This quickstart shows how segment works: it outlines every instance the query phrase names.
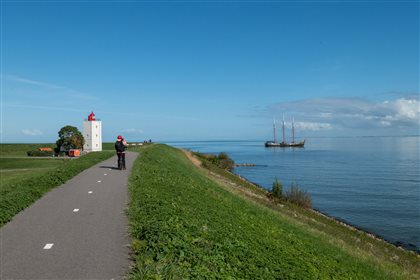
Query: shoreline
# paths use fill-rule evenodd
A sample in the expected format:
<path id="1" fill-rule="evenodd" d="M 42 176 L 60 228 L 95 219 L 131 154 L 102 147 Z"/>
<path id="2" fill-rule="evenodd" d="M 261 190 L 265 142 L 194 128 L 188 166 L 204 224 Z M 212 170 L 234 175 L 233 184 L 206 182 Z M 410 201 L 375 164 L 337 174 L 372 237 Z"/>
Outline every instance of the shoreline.
<path id="1" fill-rule="evenodd" d="M 363 233 L 375 239 L 392 245 L 398 249 L 403 250 L 408 252 L 412 252 L 420 256 L 420 248 L 415 245 L 411 243 L 407 244 L 401 241 L 393 242 L 379 235 L 372 232 L 368 231 L 349 222 L 342 218 L 338 217 L 331 216 L 315 208 L 307 209 L 313 212 L 324 217 L 344 226 L 354 231 L 358 231 Z M 233 173 L 235 172 L 228 171 L 233 175 L 244 181 L 257 187 L 267 192 L 270 191 L 256 183 L 251 181 L 244 177 L 239 174 Z"/>
<path id="2" fill-rule="evenodd" d="M 391 245 L 397 249 L 413 253 L 420 257 L 420 247 L 416 246 L 415 244 L 402 242 L 403 241 L 396 241 L 394 242 L 383 237 L 382 236 L 364 229 L 358 226 L 347 221 L 343 218 L 328 215 L 320 210 L 315 208 L 311 208 L 309 209 L 305 209 L 343 226 L 353 231 L 362 233 L 378 241 Z M 267 194 L 271 192 L 262 186 L 244 177 L 239 174 L 232 172 L 237 167 L 246 167 L 259 166 L 256 164 L 251 163 L 245 162 L 247 163 L 234 163 L 232 171 L 226 170 L 225 171 L 243 181 L 248 184 L 252 185 Z M 192 157 L 188 156 L 192 162 L 194 159 L 194 164 L 197 165 L 197 161 L 202 161 L 192 154 L 196 153 L 191 150 L 178 147 L 180 149 L 187 155 L 191 153 Z"/>

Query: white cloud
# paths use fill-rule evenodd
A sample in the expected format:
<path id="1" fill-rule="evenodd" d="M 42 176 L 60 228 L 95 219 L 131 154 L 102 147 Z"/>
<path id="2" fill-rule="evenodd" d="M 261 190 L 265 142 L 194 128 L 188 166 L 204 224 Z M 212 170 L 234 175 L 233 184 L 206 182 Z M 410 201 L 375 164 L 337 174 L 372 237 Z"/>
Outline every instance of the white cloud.
<path id="1" fill-rule="evenodd" d="M 420 104 L 418 100 L 412 99 L 406 99 L 402 98 L 394 101 L 386 101 L 382 103 L 383 107 L 392 111 L 395 112 L 395 117 L 398 119 L 419 120 L 420 112 Z"/>
<path id="2" fill-rule="evenodd" d="M 329 123 L 308 122 L 295 122 L 295 128 L 303 130 L 317 131 L 322 130 L 327 130 L 332 129 L 332 125 Z"/>
<path id="3" fill-rule="evenodd" d="M 35 128 L 33 129 L 22 129 L 21 131 L 24 135 L 31 136 L 36 136 L 43 135 L 43 132 L 40 130 Z"/>
<path id="4" fill-rule="evenodd" d="M 73 98 L 92 100 L 93 99 L 97 99 L 96 97 L 89 95 L 80 92 L 63 86 L 41 81 L 29 79 L 13 75 L 3 75 L 2 77 L 6 78 L 8 80 L 16 82 L 22 84 L 31 85 L 35 86 L 40 87 L 46 90 L 49 90 L 55 94 L 58 94 L 62 96 Z"/>
<path id="5" fill-rule="evenodd" d="M 295 129 L 305 131 L 312 131 L 329 130 L 333 128 L 333 126 L 331 123 L 323 122 L 309 122 L 299 121 L 295 121 L 294 124 Z M 292 122 L 285 121 L 284 125 L 285 125 L 286 128 L 291 129 L 292 127 Z"/>
<path id="6" fill-rule="evenodd" d="M 267 107 L 263 114 L 266 117 L 276 116 L 286 113 L 286 119 L 291 118 L 293 115 L 297 121 L 294 126 L 303 130 L 313 130 L 311 131 L 339 128 L 347 128 L 371 130 L 377 128 L 382 128 L 395 129 L 394 133 L 400 129 L 403 131 L 413 131 L 415 134 L 420 128 L 420 103 L 418 98 L 405 97 L 392 100 L 376 102 L 361 98 L 324 98 L 312 99 L 290 102 L 285 102 L 273 104 Z"/>
<path id="7" fill-rule="evenodd" d="M 64 87 L 48 83 L 45 82 L 28 79 L 12 75 L 5 75 L 6 78 L 13 81 L 26 84 L 34 85 L 47 88 L 54 89 L 63 89 Z"/>
<path id="8" fill-rule="evenodd" d="M 123 132 L 130 134 L 143 134 L 143 130 L 134 128 L 127 128 L 129 129 L 124 129 Z"/>

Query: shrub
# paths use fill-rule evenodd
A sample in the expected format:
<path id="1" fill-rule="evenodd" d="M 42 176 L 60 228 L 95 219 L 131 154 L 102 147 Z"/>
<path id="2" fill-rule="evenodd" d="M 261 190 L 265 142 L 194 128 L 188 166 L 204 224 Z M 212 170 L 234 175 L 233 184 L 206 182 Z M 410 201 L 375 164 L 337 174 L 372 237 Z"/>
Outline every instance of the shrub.
<path id="1" fill-rule="evenodd" d="M 220 152 L 218 156 L 219 159 L 221 160 L 225 159 L 229 159 L 229 156 L 224 152 Z"/>
<path id="2" fill-rule="evenodd" d="M 220 168 L 228 170 L 232 170 L 232 169 L 234 165 L 234 161 L 225 153 L 221 152 L 217 157 L 219 162 L 218 165 Z"/>
<path id="3" fill-rule="evenodd" d="M 34 150 L 30 150 L 32 151 L 28 151 L 27 154 L 29 156 L 51 156 L 53 155 L 52 151 L 46 151 Z"/>
<path id="4" fill-rule="evenodd" d="M 198 157 L 203 160 L 202 161 L 204 167 L 206 167 L 206 161 L 211 163 L 219 167 L 220 168 L 227 170 L 232 170 L 234 166 L 234 162 L 227 154 L 223 152 L 219 153 L 219 155 L 208 154 L 204 154 L 197 152 L 193 153 Z"/>
<path id="5" fill-rule="evenodd" d="M 275 181 L 273 182 L 272 189 L 272 195 L 277 198 L 281 198 L 282 196 L 282 189 L 283 187 L 280 181 L 279 181 L 277 177 L 275 177 Z"/>
<path id="6" fill-rule="evenodd" d="M 286 191 L 285 196 L 289 201 L 300 206 L 304 208 L 312 208 L 312 201 L 310 195 L 307 191 L 299 189 L 297 184 L 293 182 L 289 191 Z"/>

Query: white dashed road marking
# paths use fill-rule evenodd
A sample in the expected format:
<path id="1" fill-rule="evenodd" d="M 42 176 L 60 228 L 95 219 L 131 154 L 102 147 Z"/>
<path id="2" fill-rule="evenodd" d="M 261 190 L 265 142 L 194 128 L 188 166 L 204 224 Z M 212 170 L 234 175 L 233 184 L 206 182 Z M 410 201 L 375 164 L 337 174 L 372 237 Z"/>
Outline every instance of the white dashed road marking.
<path id="1" fill-rule="evenodd" d="M 99 180 L 96 182 L 101 183 L 101 181 Z"/>
<path id="2" fill-rule="evenodd" d="M 80 210 L 78 209 L 74 209 L 73 212 L 78 212 Z"/>
<path id="3" fill-rule="evenodd" d="M 108 173 L 103 174 L 106 176 L 107 174 Z"/>
<path id="4" fill-rule="evenodd" d="M 94 192 L 92 191 L 88 191 L 88 194 L 92 194 Z"/>
<path id="5" fill-rule="evenodd" d="M 55 243 L 47 243 L 43 248 L 43 249 L 48 250 L 52 248 L 54 244 Z"/>

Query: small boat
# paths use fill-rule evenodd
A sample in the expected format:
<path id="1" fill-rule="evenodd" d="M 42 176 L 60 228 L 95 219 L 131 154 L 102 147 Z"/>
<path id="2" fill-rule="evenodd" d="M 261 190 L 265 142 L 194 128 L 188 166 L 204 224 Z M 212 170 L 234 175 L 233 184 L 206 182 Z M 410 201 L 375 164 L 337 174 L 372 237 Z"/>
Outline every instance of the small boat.
<path id="1" fill-rule="evenodd" d="M 265 142 L 265 147 L 304 147 L 305 141 L 305 140 L 299 142 L 295 142 L 294 120 L 293 118 L 292 122 L 292 141 L 291 143 L 287 143 L 285 140 L 285 132 L 284 127 L 285 125 L 284 118 L 283 116 L 282 131 L 282 142 L 277 142 L 276 139 L 276 126 L 275 121 L 273 121 L 273 125 L 274 141 L 269 141 Z"/>

